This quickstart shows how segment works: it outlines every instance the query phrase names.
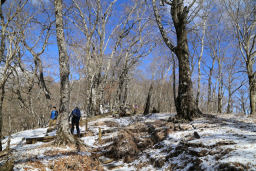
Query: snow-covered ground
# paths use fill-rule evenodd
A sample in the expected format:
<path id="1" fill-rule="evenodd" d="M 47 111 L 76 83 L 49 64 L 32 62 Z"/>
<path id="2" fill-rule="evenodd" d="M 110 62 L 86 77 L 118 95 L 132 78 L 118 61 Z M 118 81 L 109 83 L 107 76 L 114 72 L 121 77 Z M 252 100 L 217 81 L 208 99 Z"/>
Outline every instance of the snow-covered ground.
<path id="1" fill-rule="evenodd" d="M 183 124 L 177 123 L 173 124 L 173 127 L 168 126 L 169 122 L 167 122 L 168 118 L 175 115 L 164 113 L 159 114 L 151 114 L 146 116 L 140 115 L 135 115 L 131 117 L 116 118 L 110 117 L 102 118 L 89 122 L 89 134 L 81 139 L 90 150 L 86 150 L 76 153 L 81 156 L 89 157 L 98 149 L 103 149 L 111 145 L 113 141 L 119 134 L 120 130 L 129 129 L 134 125 L 139 123 L 143 123 L 147 125 L 159 121 L 163 124 L 156 128 L 160 130 L 167 129 L 167 135 L 162 139 L 156 142 L 152 145 L 140 151 L 134 159 L 128 163 L 122 159 L 114 160 L 104 156 L 103 154 L 98 158 L 102 169 L 107 170 L 210 170 L 222 170 L 234 168 L 244 170 L 256 170 L 256 119 L 244 115 L 226 114 L 218 114 L 206 115 L 191 122 Z M 34 144 L 26 144 L 25 138 L 40 137 L 45 136 L 47 128 L 41 128 L 37 129 L 24 131 L 11 135 L 11 141 L 12 157 L 14 160 L 14 170 L 54 170 L 57 161 L 68 157 L 70 151 L 76 152 L 74 147 L 65 146 L 55 147 L 50 143 L 38 142 Z M 102 143 L 98 142 L 99 127 L 102 131 Z M 2 141 L 4 149 L 7 143 L 7 138 Z M 53 131 L 47 135 L 53 136 L 57 133 Z M 85 132 L 85 126 L 81 126 L 81 132 Z M 195 132 L 199 134 L 200 138 L 195 136 Z M 135 137 L 139 139 L 144 137 Z M 69 170 L 69 166 L 65 169 Z M 105 162 L 107 160 L 110 162 Z"/>

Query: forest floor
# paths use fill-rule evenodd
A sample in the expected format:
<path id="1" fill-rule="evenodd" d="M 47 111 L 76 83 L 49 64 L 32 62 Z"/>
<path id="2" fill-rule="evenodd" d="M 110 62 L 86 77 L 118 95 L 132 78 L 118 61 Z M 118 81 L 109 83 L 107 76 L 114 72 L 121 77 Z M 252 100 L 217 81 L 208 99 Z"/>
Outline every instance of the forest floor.
<path id="1" fill-rule="evenodd" d="M 47 128 L 42 128 L 20 132 L 12 135 L 11 142 L 11 154 L 7 161 L 14 163 L 14 170 L 40 170 L 45 171 L 52 170 L 57 171 L 61 170 L 65 171 L 72 170 L 198 170 L 256 170 L 256 118 L 243 115 L 229 114 L 207 114 L 188 123 L 175 123 L 169 118 L 175 116 L 172 114 L 161 113 L 157 114 L 150 114 L 145 116 L 138 114 L 130 117 L 114 118 L 110 116 L 93 120 L 88 123 L 88 131 L 85 132 L 85 126 L 81 125 L 81 129 L 86 135 L 80 138 L 85 146 L 78 152 L 75 146 L 62 146 L 56 147 L 50 142 L 37 142 L 33 144 L 26 144 L 26 138 L 39 137 L 45 136 Z M 5 156 L 0 159 L 2 166 L 7 159 Z M 102 137 L 99 140 L 99 131 L 101 128 Z M 7 138 L 3 140 L 5 148 L 7 144 Z M 56 132 L 54 131 L 47 136 L 54 136 Z"/>

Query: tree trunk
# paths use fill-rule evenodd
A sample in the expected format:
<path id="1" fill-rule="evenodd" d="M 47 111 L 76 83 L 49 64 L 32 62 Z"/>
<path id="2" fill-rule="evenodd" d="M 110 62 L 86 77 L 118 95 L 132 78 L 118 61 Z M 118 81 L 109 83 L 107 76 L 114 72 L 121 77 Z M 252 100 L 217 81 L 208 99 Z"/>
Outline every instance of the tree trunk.
<path id="1" fill-rule="evenodd" d="M 211 71 L 208 79 L 208 87 L 207 102 L 207 111 L 210 112 L 211 110 L 210 108 L 211 98 L 212 100 L 211 95 L 212 97 L 211 86 L 212 82 L 211 81 L 211 75 L 212 77 L 211 73 Z"/>
<path id="2" fill-rule="evenodd" d="M 245 114 L 246 114 L 246 109 L 245 100 L 244 96 L 242 96 L 241 103 L 242 112 Z"/>
<path id="3" fill-rule="evenodd" d="M 62 0 L 56 0 L 54 1 L 55 7 L 56 25 L 57 43 L 59 52 L 60 82 L 60 99 L 59 116 L 60 116 L 58 120 L 57 135 L 55 142 L 57 144 L 63 144 L 74 143 L 75 141 L 69 130 L 69 125 L 68 121 L 69 111 L 70 91 L 69 72 L 70 74 L 69 57 L 67 54 L 66 45 L 64 34 L 63 20 L 62 11 Z"/>
<path id="4" fill-rule="evenodd" d="M 222 107 L 223 91 L 223 78 L 222 67 L 223 59 L 221 58 L 219 58 L 218 61 L 219 74 L 217 75 L 219 75 L 218 82 L 219 82 L 218 87 L 218 108 L 217 113 L 222 113 Z"/>
<path id="5" fill-rule="evenodd" d="M 96 81 L 94 80 L 92 84 L 91 93 L 91 105 L 90 103 L 91 109 L 90 114 L 93 116 L 95 116 L 99 114 L 98 105 L 98 97 L 97 99 L 98 95 L 98 88 L 96 83 L 95 83 Z M 97 79 L 96 77 L 95 79 Z"/>
<path id="6" fill-rule="evenodd" d="M 2 112 L 3 106 L 4 96 L 5 92 L 3 84 L 1 87 L 0 105 L 0 151 L 4 150 L 2 148 L 2 133 L 3 119 L 2 121 L 3 111 Z"/>
<path id="7" fill-rule="evenodd" d="M 94 72 L 93 76 L 88 76 L 88 80 L 87 78 L 89 84 L 88 85 L 88 98 L 87 111 L 88 115 L 93 116 L 100 114 L 100 105 L 102 100 L 101 97 L 101 92 L 100 88 L 101 84 L 101 76 L 100 71 L 99 69 L 98 74 Z M 92 71 L 89 71 L 89 73 L 92 73 Z"/>
<path id="8" fill-rule="evenodd" d="M 153 83 L 151 83 L 148 94 L 146 101 L 144 112 L 143 114 L 145 115 L 149 114 L 150 106 L 151 99 L 153 87 Z"/>
<path id="9" fill-rule="evenodd" d="M 156 6 L 156 1 L 152 0 L 155 18 L 159 28 L 161 34 L 165 43 L 168 47 L 171 50 L 175 53 L 178 59 L 179 65 L 179 83 L 177 101 L 176 109 L 177 113 L 177 117 L 182 118 L 188 120 L 192 120 L 192 117 L 202 113 L 197 106 L 196 108 L 195 102 L 193 97 L 192 88 L 191 74 L 189 58 L 189 53 L 187 36 L 187 32 L 186 25 L 188 22 L 188 18 L 189 8 L 184 6 L 183 0 L 175 0 L 171 1 L 169 5 L 171 6 L 170 10 L 176 33 L 177 46 L 175 47 L 169 39 L 166 32 L 163 27 L 159 13 Z"/>
<path id="10" fill-rule="evenodd" d="M 231 89 L 232 88 L 228 87 L 228 102 L 227 109 L 227 113 L 232 113 L 231 104 L 232 101 L 231 96 Z"/>
<path id="11" fill-rule="evenodd" d="M 227 109 L 227 113 L 232 113 L 231 105 L 232 99 L 232 93 L 231 88 L 232 84 L 231 86 L 232 82 L 232 67 L 229 71 L 228 78 L 228 102 Z"/>
<path id="12" fill-rule="evenodd" d="M 176 96 L 176 70 L 175 72 L 176 68 L 176 64 L 174 55 L 172 56 L 173 58 L 173 97 L 175 106 L 177 109 L 177 102 L 176 99 L 177 101 Z"/>
<path id="13" fill-rule="evenodd" d="M 186 16 L 188 12 L 184 7 L 183 11 L 178 11 L 179 15 L 179 20 L 178 22 L 174 20 L 174 25 L 176 30 L 177 40 L 177 46 L 175 50 L 175 53 L 178 58 L 179 62 L 179 84 L 177 100 L 177 113 L 180 118 L 191 120 L 192 117 L 198 114 L 199 109 L 195 107 L 194 102 L 192 90 L 192 85 L 190 68 L 189 57 L 189 53 L 187 37 L 186 22 Z M 173 18 L 177 17 L 172 11 L 172 15 Z M 173 6 L 172 5 L 172 10 L 173 11 L 175 7 Z"/>
<path id="14" fill-rule="evenodd" d="M 221 77 L 221 80 L 219 84 L 218 93 L 218 109 L 217 113 L 222 113 L 222 106 L 223 92 L 223 87 L 222 89 L 223 85 L 223 80 Z"/>
<path id="15" fill-rule="evenodd" d="M 250 98 L 250 103 L 251 113 L 252 115 L 256 114 L 256 104 L 255 106 L 256 100 L 256 80 L 253 76 L 249 76 L 249 82 Z"/>
<path id="16" fill-rule="evenodd" d="M 233 112 L 232 109 L 232 100 L 230 94 L 228 98 L 227 112 L 228 113 L 232 113 Z"/>
<path id="17" fill-rule="evenodd" d="M 213 58 L 212 66 L 211 66 L 209 75 L 208 80 L 208 87 L 207 102 L 207 111 L 209 112 L 213 111 L 212 110 L 210 107 L 212 99 L 212 88 L 211 90 L 212 86 L 211 88 L 212 84 L 212 77 L 214 68 L 214 64 L 216 59 L 216 57 Z"/>
<path id="18" fill-rule="evenodd" d="M 200 91 L 200 86 L 201 82 L 200 84 L 201 78 L 201 71 L 200 66 L 201 62 L 200 64 L 201 60 L 201 58 L 199 58 L 198 63 L 198 82 L 197 87 L 196 102 L 196 106 L 199 107 L 199 103 Z"/>
<path id="19" fill-rule="evenodd" d="M 119 112 L 121 115 L 125 115 L 126 113 L 124 107 L 125 109 L 127 99 L 128 87 L 128 81 L 127 83 L 128 79 L 127 77 L 128 73 L 128 68 L 126 68 L 127 66 L 125 65 L 120 74 L 119 79 L 119 83 L 117 95 L 118 95 L 118 108 Z"/>
<path id="20" fill-rule="evenodd" d="M 4 26 L 5 24 L 4 18 L 2 10 L 2 6 L 5 1 L 6 0 L 1 0 L 0 9 L 1 26 L 1 39 L 0 56 L 0 65 L 4 58 L 5 44 L 6 46 L 5 41 L 5 31 L 6 27 Z M 3 120 L 2 122 L 3 113 L 2 108 L 3 110 L 3 104 L 5 91 L 4 87 L 5 89 L 5 81 L 2 81 L 0 87 L 1 85 L 1 89 L 0 104 L 0 151 L 2 151 L 2 132 Z"/>
<path id="21" fill-rule="evenodd" d="M 206 18 L 205 16 L 203 23 L 203 33 L 201 41 L 201 49 L 200 54 L 198 60 L 198 76 L 197 89 L 196 102 L 196 106 L 199 107 L 199 102 L 200 92 L 200 88 L 201 82 L 200 84 L 201 78 L 201 62 L 203 54 L 204 48 L 204 40 L 206 29 Z"/>
<path id="22" fill-rule="evenodd" d="M 192 88 L 192 84 L 189 65 L 188 57 L 188 53 L 184 52 L 184 50 L 182 47 L 181 49 L 177 49 L 176 54 L 179 60 L 179 83 L 177 101 L 177 113 L 180 118 L 191 120 L 191 117 L 196 114 L 196 112 L 194 108 L 193 100 Z"/>
<path id="23" fill-rule="evenodd" d="M 124 88 L 123 99 L 123 103 L 125 107 L 127 104 L 128 90 L 128 78 L 126 78 Z"/>
<path id="24" fill-rule="evenodd" d="M 39 80 L 40 86 L 43 90 L 45 94 L 45 96 L 47 100 L 47 102 L 51 99 L 49 90 L 48 89 L 46 85 L 43 72 L 43 68 L 41 60 L 37 61 L 39 62 Z"/>

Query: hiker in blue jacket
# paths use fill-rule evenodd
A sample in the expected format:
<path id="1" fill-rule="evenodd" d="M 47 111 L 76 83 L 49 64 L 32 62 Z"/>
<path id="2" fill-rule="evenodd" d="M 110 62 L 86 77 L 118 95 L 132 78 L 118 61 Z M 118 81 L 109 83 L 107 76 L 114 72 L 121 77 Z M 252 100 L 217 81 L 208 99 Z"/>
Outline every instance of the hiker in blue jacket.
<path id="1" fill-rule="evenodd" d="M 72 117 L 71 124 L 72 122 L 71 133 L 72 135 L 74 131 L 74 126 L 76 126 L 77 134 L 78 137 L 80 137 L 80 134 L 79 123 L 81 115 L 80 110 L 78 107 L 75 107 L 75 108 L 71 113 L 69 116 L 69 122 L 71 117 Z"/>
<path id="2" fill-rule="evenodd" d="M 49 124 L 49 127 L 55 126 L 56 125 L 56 121 L 58 116 L 58 111 L 56 110 L 56 106 L 53 106 L 51 113 Z"/>

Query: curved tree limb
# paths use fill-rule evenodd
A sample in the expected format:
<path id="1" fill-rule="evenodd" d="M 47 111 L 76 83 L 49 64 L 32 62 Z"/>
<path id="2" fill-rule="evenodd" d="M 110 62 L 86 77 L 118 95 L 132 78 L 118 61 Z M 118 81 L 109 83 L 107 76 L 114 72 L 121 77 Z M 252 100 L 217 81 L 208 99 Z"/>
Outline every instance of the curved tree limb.
<path id="1" fill-rule="evenodd" d="M 175 48 L 176 48 L 173 44 L 169 39 L 165 30 L 164 29 L 164 28 L 161 22 L 161 18 L 158 10 L 156 4 L 156 0 L 152 0 L 153 7 L 154 13 L 156 20 L 158 26 L 161 34 L 166 45 L 174 52 L 175 52 Z"/>

